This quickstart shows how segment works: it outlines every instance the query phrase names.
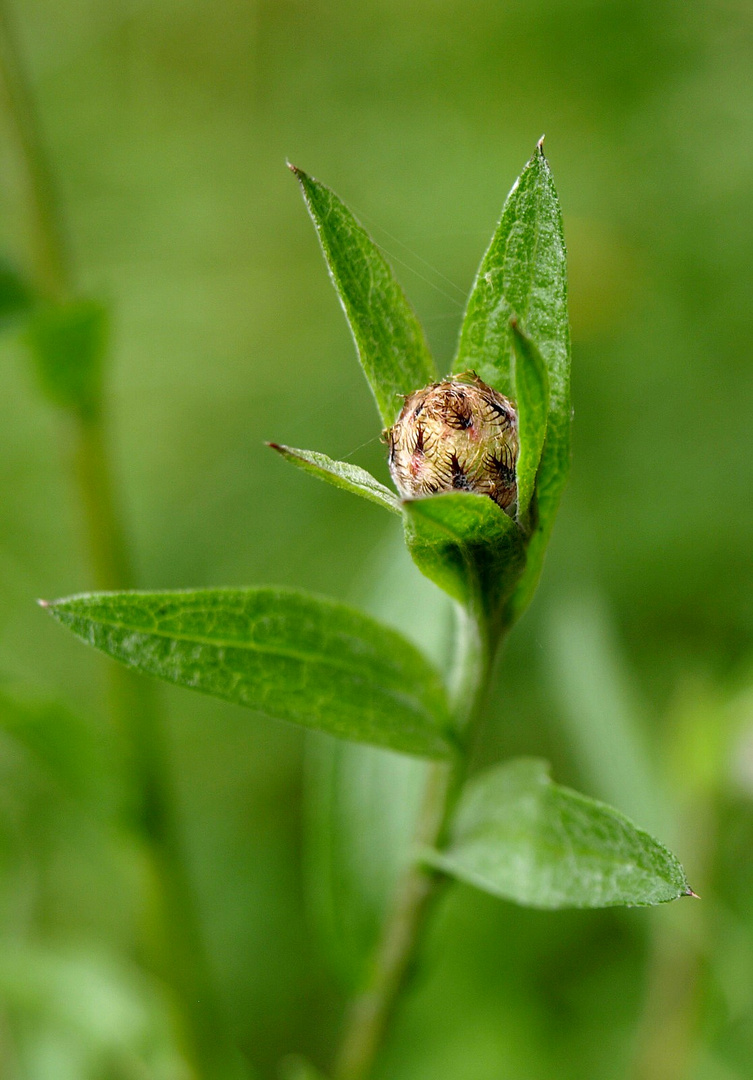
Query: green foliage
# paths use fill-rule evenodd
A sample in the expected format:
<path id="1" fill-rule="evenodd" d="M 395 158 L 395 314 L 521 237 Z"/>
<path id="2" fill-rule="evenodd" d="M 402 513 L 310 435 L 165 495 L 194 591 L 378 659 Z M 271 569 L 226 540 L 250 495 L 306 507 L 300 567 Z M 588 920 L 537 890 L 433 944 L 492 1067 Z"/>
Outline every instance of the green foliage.
<path id="1" fill-rule="evenodd" d="M 85 416 L 95 415 L 99 405 L 103 362 L 107 339 L 108 323 L 106 309 L 96 301 L 82 299 L 58 304 L 46 304 L 35 309 L 26 329 L 26 336 L 35 364 L 40 384 L 44 393 L 54 405 L 78 410 Z"/>
<path id="2" fill-rule="evenodd" d="M 550 409 L 558 440 L 569 446 L 569 334 L 567 308 L 566 257 L 560 208 L 549 166 L 540 143 L 505 202 L 500 221 L 478 271 L 467 306 L 453 369 L 456 373 L 474 369 L 483 380 L 507 396 L 515 397 L 512 319 L 516 318 L 524 332 L 537 344 L 549 371 L 551 395 Z"/>
<path id="3" fill-rule="evenodd" d="M 491 659 L 504 632 L 531 598 L 569 463 L 569 343 L 561 215 L 548 165 L 540 145 L 509 197 L 469 299 L 455 369 L 473 368 L 494 387 L 517 398 L 519 416 L 518 521 L 507 515 L 487 496 L 457 491 L 403 502 L 362 469 L 318 453 L 269 444 L 299 468 L 395 512 L 403 511 L 407 547 L 421 572 L 466 608 L 474 634 Z M 402 636 L 354 610 L 295 591 L 248 589 L 155 594 L 121 593 L 85 595 L 49 604 L 52 614 L 90 644 L 140 671 L 333 735 L 424 757 L 453 758 L 452 720 L 442 680 L 423 655 Z M 523 761 L 500 767 L 473 782 L 462 799 L 449 849 L 433 856 L 436 864 L 499 895 L 538 907 L 659 903 L 688 891 L 681 867 L 664 848 L 613 810 L 550 783 L 542 763 Z M 383 420 L 390 424 L 398 411 L 397 398 L 431 381 L 435 371 L 419 325 L 382 255 L 335 194 L 295 168 Z M 101 325 L 94 308 L 74 304 L 36 322 L 37 353 L 46 363 L 60 399 L 83 405 L 88 393 L 70 372 L 94 371 Z M 327 875 L 339 864 L 336 853 L 322 847 L 318 864 Z M 347 789 L 337 781 L 332 788 L 347 798 Z M 74 364 L 77 347 L 85 362 Z"/>
<path id="4" fill-rule="evenodd" d="M 531 501 L 534 493 L 537 473 L 546 437 L 548 405 L 548 374 L 542 358 L 536 346 L 520 330 L 514 321 L 512 326 L 515 360 L 515 382 L 520 446 L 516 470 L 517 482 L 517 517 L 519 522 L 526 522 Z"/>
<path id="5" fill-rule="evenodd" d="M 55 160 L 75 281 L 117 297 L 118 326 L 105 439 L 125 488 L 115 498 L 133 541 L 132 561 L 145 587 L 289 581 L 361 602 L 367 578 L 385 596 L 396 586 L 370 548 L 384 536 L 402 545 L 402 529 L 284 471 L 258 444 L 265 437 L 339 454 L 371 437 L 360 401 L 343 400 L 343 366 L 351 346 L 290 179 L 275 160 L 285 149 L 395 234 L 361 217 L 406 286 L 446 372 L 460 321 L 438 269 L 465 289 L 528 143 L 536 114 L 555 119 L 546 144 L 565 213 L 576 377 L 577 462 L 538 595 L 502 665 L 484 717 L 483 755 L 535 754 L 556 760 L 555 777 L 615 806 L 675 848 L 703 899 L 647 911 L 531 913 L 472 889 L 448 887 L 378 1078 L 615 1080 L 617 1074 L 749 1080 L 753 1049 L 753 975 L 750 595 L 753 587 L 749 369 L 753 159 L 748 11 L 736 4 L 694 20 L 684 5 L 448 4 L 399 3 L 127 5 L 92 4 L 9 4 Z M 262 721 L 206 697 L 169 692 L 168 763 L 214 971 L 246 1051 L 272 1080 L 279 1055 L 301 1048 L 326 1071 L 343 1012 L 311 941 L 300 885 L 300 731 Z M 31 400 L 15 333 L 3 341 L 0 665 L 35 698 L 67 699 L 99 735 L 114 725 L 105 688 L 123 674 L 30 606 L 33 597 L 93 588 L 76 490 L 53 455 L 70 447 L 70 424 Z M 118 827 L 96 835 L 61 809 L 53 785 L 37 782 L 37 759 L 3 737 L 0 903 L 6 937 L 51 953 L 60 942 L 122 958 L 128 974 L 156 968 L 137 928 L 148 904 L 141 844 Z M 20 955 L 15 996 L 4 999 L 0 1074 L 14 1080 L 174 1080 L 196 1071 L 164 1050 L 175 1045 L 175 1001 L 165 1001 L 164 1034 L 131 1041 L 118 1059 L 86 1057 L 82 1030 L 67 1019 L 45 1023 L 29 1001 L 51 980 Z M 34 267 L 35 228 L 7 116 L 3 125 L 3 247 Z M 722 761 L 696 750 L 717 781 L 714 793 L 698 792 L 677 746 L 701 724 L 709 740 L 726 725 L 731 741 Z M 85 976 L 59 994 L 70 1004 L 94 993 L 93 1022 L 113 1014 L 95 979 Z M 562 595 L 580 600 L 595 588 L 609 613 L 585 631 Z M 451 598 L 422 576 L 416 616 L 425 619 L 427 590 L 451 612 Z M 8 789 L 12 766 L 30 779 L 23 809 Z M 372 447 L 353 458 L 386 484 Z M 153 1016 L 155 1001 L 137 982 L 133 999 Z M 332 739 L 348 756 L 381 751 Z M 697 515 L 704 493 L 713 493 L 714 515 Z M 628 723 L 644 743 L 625 754 Z M 114 1017 L 125 1042 L 131 1027 Z"/>
<path id="6" fill-rule="evenodd" d="M 263 588 L 163 593 L 106 593 L 80 596 L 47 604 L 52 615 L 85 641 L 131 667 L 181 685 L 263 712 L 267 715 L 348 738 L 428 757 L 450 756 L 447 704 L 439 676 L 416 648 L 398 634 L 365 615 L 337 603 L 291 590 Z"/>
<path id="7" fill-rule="evenodd" d="M 270 447 L 280 453 L 282 457 L 303 470 L 339 488 L 361 496 L 400 516 L 401 510 L 400 501 L 393 492 L 380 483 L 364 469 L 346 462 L 336 461 L 319 452 L 298 449 L 274 443 L 268 443 Z"/>
<path id="8" fill-rule="evenodd" d="M 428 854 L 431 864 L 466 882 L 520 904 L 538 908 L 648 906 L 691 894 L 681 865 L 669 851 L 616 810 L 551 782 L 546 763 L 535 759 L 516 759 L 482 773 L 468 784 L 457 810 L 448 849 Z"/>
<path id="9" fill-rule="evenodd" d="M 544 762 L 524 758 L 503 763 L 463 784 L 470 741 L 480 720 L 498 644 L 533 595 L 570 460 L 569 344 L 561 215 L 549 170 L 540 144 L 509 198 L 469 299 L 455 369 L 475 369 L 486 382 L 517 401 L 520 450 L 516 464 L 517 516 L 508 515 L 488 496 L 461 490 L 402 501 L 362 468 L 310 451 L 268 444 L 297 468 L 403 516 L 406 547 L 419 570 L 465 609 L 458 621 L 457 661 L 445 680 L 410 639 L 361 612 L 305 593 L 272 588 L 86 594 L 45 604 L 52 616 L 89 644 L 138 671 L 367 748 L 321 742 L 309 765 L 318 799 L 309 805 L 309 884 L 319 928 L 344 982 L 358 995 L 337 1065 L 338 1076 L 365 1080 L 405 978 L 439 871 L 502 897 L 534 908 L 648 906 L 690 894 L 682 866 L 663 846 L 617 811 L 550 782 Z M 421 329 L 382 254 L 334 193 L 295 169 L 384 424 L 394 422 L 404 396 L 434 380 L 436 372 Z M 79 302 L 39 309 L 27 333 L 47 396 L 87 417 L 97 412 L 105 320 L 98 306 Z M 282 1068 L 288 1080 L 322 1080 L 304 1058 L 288 1058 Z M 202 1033 L 209 1014 L 195 1006 L 200 994 L 189 979 L 189 1014 Z M 208 1072 L 215 1071 L 213 1019 L 209 1039 L 197 1044 Z M 149 706 L 142 700 L 132 742 L 141 744 Z M 393 761 L 383 748 L 439 763 Z M 234 1048 L 222 1048 L 221 1060 L 236 1061 Z M 191 934 L 179 943 L 194 958 Z"/>
<path id="10" fill-rule="evenodd" d="M 352 331 L 361 363 L 372 390 L 385 427 L 393 424 L 402 405 L 400 398 L 436 379 L 436 369 L 421 327 L 390 267 L 372 240 L 337 196 L 320 182 L 291 166 L 300 183 L 310 213 L 318 234 L 331 276 Z"/>
<path id="11" fill-rule="evenodd" d="M 519 337 L 512 332 L 515 321 L 542 356 L 548 374 L 549 400 L 546 436 L 536 484 L 537 524 L 528 546 L 526 570 L 521 579 L 512 604 L 512 619 L 520 616 L 530 602 L 536 588 L 555 515 L 569 470 L 571 410 L 570 395 L 570 343 L 567 304 L 566 256 L 561 213 L 551 172 L 540 143 L 506 200 L 496 232 L 480 266 L 467 306 L 453 371 L 476 370 L 483 380 L 503 393 L 514 398 L 516 391 L 514 360 L 521 347 Z"/>

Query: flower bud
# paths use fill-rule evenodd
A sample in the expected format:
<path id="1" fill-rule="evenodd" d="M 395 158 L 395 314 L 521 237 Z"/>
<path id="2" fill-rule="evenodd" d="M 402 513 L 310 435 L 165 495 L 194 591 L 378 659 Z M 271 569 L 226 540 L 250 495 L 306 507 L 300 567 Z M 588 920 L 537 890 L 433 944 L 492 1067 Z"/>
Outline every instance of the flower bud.
<path id="1" fill-rule="evenodd" d="M 516 408 L 513 403 L 483 382 L 475 373 L 469 372 L 431 385 L 408 396 L 395 424 L 386 433 L 389 449 L 389 467 L 394 482 L 402 498 L 411 499 L 452 491 L 468 491 L 489 496 L 504 510 L 516 500 L 516 464 L 519 446 Z"/>

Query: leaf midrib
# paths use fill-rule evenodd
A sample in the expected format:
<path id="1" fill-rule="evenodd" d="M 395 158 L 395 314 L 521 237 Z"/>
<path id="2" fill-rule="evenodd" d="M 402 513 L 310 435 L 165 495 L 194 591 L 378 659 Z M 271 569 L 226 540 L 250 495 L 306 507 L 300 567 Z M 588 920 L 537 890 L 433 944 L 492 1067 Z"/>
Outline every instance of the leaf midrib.
<path id="1" fill-rule="evenodd" d="M 302 662 L 311 662 L 322 663 L 328 666 L 351 672 L 358 669 L 324 654 L 308 653 L 286 647 L 259 645 L 253 642 L 228 639 L 207 638 L 202 635 L 192 635 L 176 632 L 165 632 L 153 629 L 145 629 L 116 620 L 97 619 L 91 616 L 78 616 L 98 625 L 170 640 L 182 641 L 220 648 L 238 648 L 256 652 L 296 659 Z"/>

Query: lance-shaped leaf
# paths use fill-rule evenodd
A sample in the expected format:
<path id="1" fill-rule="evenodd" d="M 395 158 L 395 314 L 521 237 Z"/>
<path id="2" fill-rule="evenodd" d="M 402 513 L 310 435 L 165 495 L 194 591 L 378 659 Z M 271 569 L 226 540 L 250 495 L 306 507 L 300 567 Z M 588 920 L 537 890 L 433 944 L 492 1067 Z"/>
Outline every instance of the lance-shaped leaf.
<path id="1" fill-rule="evenodd" d="M 278 452 L 288 461 L 305 471 L 339 488 L 361 496 L 400 516 L 401 512 L 401 502 L 395 494 L 379 482 L 367 471 L 350 463 L 337 461 L 319 452 L 298 449 L 270 442 L 266 445 Z"/>
<path id="2" fill-rule="evenodd" d="M 515 617 L 522 613 L 535 591 L 554 519 L 569 468 L 570 456 L 570 344 L 567 305 L 566 255 L 560 207 L 549 166 L 540 143 L 506 200 L 497 230 L 481 264 L 468 302 L 453 370 L 459 372 L 472 368 L 488 383 L 504 394 L 515 397 L 511 319 L 515 318 L 542 355 L 548 374 L 549 396 L 547 434 L 537 479 L 537 525 L 528 548 L 526 571 L 519 584 L 512 606 Z"/>
<path id="3" fill-rule="evenodd" d="M 419 756 L 442 757 L 452 754 L 446 735 L 449 725 L 445 692 L 438 673 L 409 641 L 366 615 L 335 602 L 292 590 L 263 588 L 154 593 L 105 593 L 76 596 L 46 605 L 54 617 L 87 642 L 129 666 L 164 679 L 259 711 L 269 716 L 323 730 L 340 737 L 376 744 Z"/>
<path id="4" fill-rule="evenodd" d="M 371 238 L 335 193 L 297 168 L 290 166 L 300 183 L 306 203 L 317 231 L 330 273 L 353 334 L 360 361 L 373 393 L 384 425 L 392 426 L 402 405 L 401 397 L 436 380 L 436 369 L 421 326 L 391 268 Z"/>
<path id="5" fill-rule="evenodd" d="M 649 906 L 692 894 L 680 863 L 664 846 L 616 810 L 551 782 L 545 761 L 520 759 L 492 768 L 470 782 L 460 800 L 447 850 L 429 852 L 427 862 L 466 882 L 498 896 L 529 907 L 546 908 L 628 906 Z"/>
<path id="6" fill-rule="evenodd" d="M 509 517 L 487 496 L 466 492 L 437 495 L 404 503 L 406 541 L 412 556 L 420 570 L 455 599 L 493 622 L 498 616 L 503 602 L 510 594 L 523 569 L 525 557 L 522 531 L 515 521 Z"/>
<path id="7" fill-rule="evenodd" d="M 542 358 L 537 348 L 513 321 L 512 328 L 515 359 L 515 382 L 518 419 L 519 451 L 516 468 L 517 494 L 517 517 L 520 522 L 526 522 L 529 508 L 534 491 L 536 479 L 546 435 L 548 406 L 548 375 Z"/>

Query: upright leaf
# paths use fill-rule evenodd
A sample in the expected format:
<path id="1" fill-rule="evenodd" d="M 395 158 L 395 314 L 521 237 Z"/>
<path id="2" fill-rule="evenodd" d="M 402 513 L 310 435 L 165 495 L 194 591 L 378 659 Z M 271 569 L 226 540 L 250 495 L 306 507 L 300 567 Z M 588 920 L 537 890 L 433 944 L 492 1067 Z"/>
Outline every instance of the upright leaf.
<path id="1" fill-rule="evenodd" d="M 274 443 L 268 443 L 269 447 L 275 450 L 290 463 L 336 487 L 361 496 L 400 516 L 401 510 L 400 501 L 395 493 L 380 483 L 366 470 L 347 462 L 336 461 L 319 452 L 298 449 Z"/>
<path id="2" fill-rule="evenodd" d="M 447 849 L 427 854 L 428 862 L 465 882 L 525 906 L 544 908 L 628 906 L 649 906 L 692 894 L 680 863 L 662 844 L 635 826 L 616 810 L 551 782 L 545 761 L 520 759 L 492 768 L 471 781 L 461 797 Z"/>
<path id="3" fill-rule="evenodd" d="M 464 492 L 437 495 L 404 503 L 406 540 L 412 556 L 422 572 L 464 606 L 473 608 L 493 621 L 498 615 L 502 604 L 509 596 L 524 566 L 523 534 L 516 522 L 506 514 L 488 496 Z"/>
<path id="4" fill-rule="evenodd" d="M 449 724 L 445 692 L 437 672 L 414 646 L 398 634 L 365 615 L 338 603 L 291 590 L 260 588 L 158 593 L 103 593 L 78 596 L 46 604 L 53 616 L 88 643 L 133 668 L 267 714 L 336 735 L 426 757 L 446 757 L 452 753 L 446 734 Z"/>
<path id="5" fill-rule="evenodd" d="M 570 461 L 570 345 L 567 306 L 566 254 L 560 209 L 550 169 L 540 144 L 507 198 L 499 224 L 479 269 L 467 306 L 453 371 L 475 370 L 488 384 L 514 398 L 512 321 L 514 317 L 542 355 L 548 373 L 549 399 L 547 434 L 537 480 L 538 524 L 529 544 L 526 569 L 513 600 L 513 613 L 519 616 L 530 601 L 536 586 Z"/>
<path id="6" fill-rule="evenodd" d="M 352 331 L 361 364 L 370 385 L 385 427 L 393 424 L 402 406 L 402 397 L 436 380 L 436 369 L 421 327 L 389 265 L 373 241 L 334 192 L 300 170 L 290 166 L 301 185 L 305 200 L 318 234 L 331 276 Z"/>
<path id="7" fill-rule="evenodd" d="M 512 325 L 515 360 L 515 379 L 519 440 L 519 451 L 516 469 L 517 493 L 517 517 L 520 522 L 526 522 L 533 493 L 546 435 L 548 406 L 548 375 L 542 358 L 536 346 L 525 336 L 514 321 Z"/>

